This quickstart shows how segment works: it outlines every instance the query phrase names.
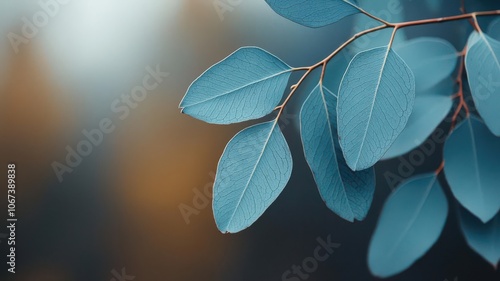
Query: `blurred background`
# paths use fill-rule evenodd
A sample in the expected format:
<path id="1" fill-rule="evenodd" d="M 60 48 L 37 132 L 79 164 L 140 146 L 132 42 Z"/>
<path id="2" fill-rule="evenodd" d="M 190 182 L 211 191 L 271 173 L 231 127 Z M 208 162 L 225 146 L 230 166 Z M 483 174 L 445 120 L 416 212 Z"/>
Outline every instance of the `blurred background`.
<path id="1" fill-rule="evenodd" d="M 8 163 L 16 163 L 17 186 L 16 201 L 16 275 L 7 272 L 6 258 L 8 247 L 6 238 L 7 200 L 0 200 L 0 259 L 1 263 L 0 280 L 79 281 L 174 280 L 282 280 L 283 273 L 312 255 L 319 239 L 330 240 L 341 245 L 315 271 L 295 280 L 376 280 L 369 272 L 366 260 L 368 245 L 384 201 L 395 185 L 387 179 L 388 172 L 396 174 L 405 157 L 377 164 L 377 189 L 372 207 L 366 221 L 353 223 L 345 222 L 327 209 L 320 197 L 303 156 L 296 121 L 300 103 L 305 98 L 306 86 L 294 99 L 281 124 L 294 155 L 294 170 L 291 180 L 279 198 L 253 226 L 239 234 L 223 235 L 217 230 L 212 214 L 210 193 L 218 159 L 230 137 L 250 123 L 227 126 L 209 125 L 179 113 L 178 105 L 190 83 L 206 69 L 240 47 L 250 45 L 262 47 L 294 66 L 308 66 L 326 56 L 355 32 L 371 25 L 358 17 L 352 17 L 322 29 L 309 29 L 285 20 L 273 12 L 263 0 L 62 0 L 56 1 L 0 0 L 0 159 L 6 173 Z M 449 217 L 443 234 L 435 246 L 408 271 L 387 280 L 500 280 L 500 274 L 466 246 L 456 220 L 457 203 L 452 203 Z M 459 14 L 460 0 L 426 1 L 398 0 L 360 1 L 370 11 L 389 21 L 410 20 Z M 449 40 L 461 51 L 470 28 L 466 21 L 409 28 L 402 37 L 437 36 Z M 94 132 L 107 119 L 115 130 L 108 133 L 80 159 L 67 155 L 88 141 L 83 131 Z M 156 80 L 158 84 L 136 103 L 128 99 L 133 89 L 141 85 L 152 69 L 170 73 L 168 77 Z M 434 171 L 441 161 L 441 149 L 439 145 L 411 174 Z M 469 10 L 500 9 L 499 1 L 466 1 Z M 379 36 L 368 36 L 357 48 L 370 48 Z M 1 186 L 2 198 L 7 198 L 7 184 Z"/>

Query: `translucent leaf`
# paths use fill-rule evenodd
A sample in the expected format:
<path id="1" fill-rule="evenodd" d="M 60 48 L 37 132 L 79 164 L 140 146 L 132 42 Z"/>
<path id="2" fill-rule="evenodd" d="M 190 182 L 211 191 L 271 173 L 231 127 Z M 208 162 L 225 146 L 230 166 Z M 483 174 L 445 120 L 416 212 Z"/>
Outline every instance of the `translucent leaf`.
<path id="1" fill-rule="evenodd" d="M 427 0 L 425 1 L 428 8 L 433 12 L 438 12 L 441 8 L 443 6 L 443 2 L 440 0 Z"/>
<path id="2" fill-rule="evenodd" d="M 306 159 L 312 171 L 322 198 L 330 209 L 343 218 L 349 221 L 360 220 L 364 219 L 371 205 L 375 186 L 375 174 L 373 169 L 357 172 L 353 172 L 346 164 L 339 146 L 336 124 L 336 107 L 337 99 L 331 91 L 318 84 L 310 94 L 304 103 L 300 115 L 301 136 Z"/>
<path id="3" fill-rule="evenodd" d="M 238 50 L 220 62 L 211 67 L 192 83 L 180 105 L 183 112 L 191 116 L 209 123 L 222 124 L 227 124 L 245 121 L 262 117 L 272 112 L 281 100 L 291 74 L 291 68 L 273 55 L 259 48 L 253 47 L 246 47 Z"/>
<path id="4" fill-rule="evenodd" d="M 374 275 L 384 278 L 400 273 L 409 267 L 426 253 L 438 239 L 445 224 L 448 213 L 448 202 L 435 174 L 426 174 L 411 179 L 401 185 L 387 200 L 384 206 L 375 231 L 369 246 L 368 259 L 369 268 Z"/>
<path id="5" fill-rule="evenodd" d="M 460 223 L 462 231 L 468 244 L 473 250 L 479 254 L 496 268 L 500 260 L 500 214 L 497 214 L 492 220 L 485 224 L 465 210 L 461 210 L 460 215 Z"/>
<path id="6" fill-rule="evenodd" d="M 401 57 L 410 68 L 415 75 L 416 87 L 417 92 L 425 91 L 435 86 L 451 75 L 456 68 L 458 60 L 458 51 L 447 41 L 439 38 L 427 37 L 420 37 L 394 46 L 394 49 Z"/>
<path id="7" fill-rule="evenodd" d="M 410 116 L 413 106 L 415 94 L 415 81 L 412 72 L 400 57 L 393 51 L 385 47 L 381 47 L 362 52 L 356 55 L 351 62 L 342 80 L 339 92 L 338 109 L 338 130 L 340 142 L 346 162 L 353 171 L 362 170 L 370 167 L 380 160 L 404 128 Z"/>
<path id="8" fill-rule="evenodd" d="M 387 159 L 399 156 L 408 152 L 422 144 L 449 113 L 453 103 L 451 97 L 453 90 L 454 82 L 450 80 L 450 76 L 456 67 L 458 57 L 456 49 L 448 42 L 439 38 L 425 37 L 420 37 L 395 46 L 394 48 L 407 64 L 415 75 L 416 89 L 416 96 L 412 114 L 405 128 L 388 151 L 384 155 L 383 159 Z"/>
<path id="9" fill-rule="evenodd" d="M 444 149 L 445 172 L 446 178 L 454 195 L 461 204 L 472 213 L 484 222 L 486 222 L 493 218 L 500 209 L 500 187 L 498 179 L 500 172 L 500 138 L 494 136 L 480 119 L 472 116 L 462 122 L 451 134 L 445 144 Z"/>
<path id="10" fill-rule="evenodd" d="M 492 38 L 496 40 L 500 40 L 500 18 L 497 18 L 491 22 L 488 28 L 488 35 Z"/>
<path id="11" fill-rule="evenodd" d="M 468 45 L 468 49 L 466 57 L 466 67 L 472 95 L 476 108 L 488 127 L 496 136 L 500 136 L 500 46 L 500 42 L 483 33 L 473 32 L 469 38 Z"/>
<path id="12" fill-rule="evenodd" d="M 453 92 L 454 81 L 448 79 L 431 89 L 426 91 L 416 93 L 414 107 L 406 126 L 390 148 L 385 154 L 383 159 L 390 159 L 407 153 L 419 146 L 427 139 L 448 114 L 452 107 L 453 103 L 451 96 Z"/>
<path id="13" fill-rule="evenodd" d="M 221 232 L 239 232 L 254 223 L 275 200 L 284 188 L 290 177 L 292 169 L 292 159 L 290 151 L 285 139 L 276 122 L 271 121 L 246 128 L 237 134 L 227 145 L 218 165 L 216 179 L 214 185 L 214 191 L 213 210 L 217 226 Z"/>
<path id="14" fill-rule="evenodd" d="M 352 3 L 346 0 L 266 0 L 269 6 L 277 13 L 283 17 L 302 25 L 315 28 L 325 26 L 336 22 L 346 17 L 360 12 L 358 8 Z"/>

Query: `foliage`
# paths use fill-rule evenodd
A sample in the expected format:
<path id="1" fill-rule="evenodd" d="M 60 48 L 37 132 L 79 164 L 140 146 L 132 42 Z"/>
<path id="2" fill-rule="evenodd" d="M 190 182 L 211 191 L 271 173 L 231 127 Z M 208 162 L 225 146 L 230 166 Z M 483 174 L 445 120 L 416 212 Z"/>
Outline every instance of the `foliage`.
<path id="1" fill-rule="evenodd" d="M 370 208 L 375 188 L 375 173 L 373 167 L 378 161 L 400 156 L 413 150 L 423 143 L 443 121 L 457 101 L 449 137 L 444 146 L 443 164 L 433 173 L 417 176 L 406 181 L 387 199 L 369 248 L 368 265 L 375 276 L 388 277 L 403 271 L 424 255 L 438 239 L 446 222 L 449 206 L 438 177 L 443 170 L 453 195 L 463 207 L 460 218 L 464 235 L 470 247 L 496 267 L 500 259 L 500 183 L 500 40 L 500 19 L 491 23 L 487 33 L 483 32 L 477 17 L 500 15 L 500 10 L 467 13 L 462 1 L 462 15 L 396 23 L 386 21 L 367 12 L 355 2 L 344 0 L 265 0 L 277 14 L 302 25 L 315 28 L 332 24 L 348 16 L 359 14 L 366 18 L 360 22 L 372 21 L 380 24 L 356 34 L 323 60 L 309 67 L 290 67 L 275 56 L 257 47 L 242 48 L 213 66 L 192 83 L 180 105 L 184 113 L 209 123 L 226 124 L 258 119 L 277 111 L 277 116 L 272 120 L 245 128 L 229 142 L 220 160 L 214 185 L 214 215 L 219 231 L 234 233 L 247 228 L 257 220 L 280 194 L 291 176 L 293 156 L 277 123 L 292 96 L 311 79 L 316 79 L 300 111 L 300 130 L 305 157 L 313 174 L 321 196 L 329 209 L 347 221 L 364 220 Z M 403 36 L 396 37 L 405 27 L 468 19 L 474 29 L 462 52 L 458 51 L 448 42 L 440 38 L 422 37 L 408 40 Z M 384 44 L 375 39 L 373 48 L 358 51 L 348 65 L 338 57 L 344 57 L 347 47 L 361 37 L 378 32 L 389 36 Z M 466 81 L 469 85 L 474 103 L 480 117 L 471 115 L 464 93 Z M 293 72 L 303 72 L 302 76 L 291 88 L 283 101 L 283 96 Z M 437 1 L 427 1 L 435 11 L 441 6 Z M 462 111 L 467 115 L 456 127 Z M 451 77 L 456 71 L 456 81 Z"/>
<path id="2" fill-rule="evenodd" d="M 379 224 L 373 236 L 369 251 L 368 262 L 371 269 L 374 274 L 381 277 L 387 277 L 400 272 L 409 267 L 415 260 L 419 258 L 433 245 L 440 235 L 445 223 L 448 212 L 448 202 L 435 174 L 425 174 L 414 178 L 401 185 L 387 200 L 379 219 Z"/>

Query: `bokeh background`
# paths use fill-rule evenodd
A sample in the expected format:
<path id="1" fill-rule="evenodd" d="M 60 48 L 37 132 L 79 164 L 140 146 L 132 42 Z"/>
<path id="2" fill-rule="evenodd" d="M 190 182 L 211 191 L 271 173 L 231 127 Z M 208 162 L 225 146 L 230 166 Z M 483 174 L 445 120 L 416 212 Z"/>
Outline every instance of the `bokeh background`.
<path id="1" fill-rule="evenodd" d="M 372 207 L 366 220 L 352 224 L 344 221 L 328 210 L 320 198 L 302 153 L 296 119 L 306 88 L 292 102 L 281 124 L 294 155 L 294 170 L 289 184 L 279 198 L 253 226 L 239 234 L 223 235 L 215 228 L 209 196 L 203 194 L 211 189 L 218 159 L 227 141 L 238 131 L 251 123 L 227 126 L 209 125 L 179 113 L 178 105 L 189 84 L 206 69 L 241 46 L 254 45 L 268 50 L 293 66 L 307 66 L 323 58 L 356 31 L 356 16 L 322 29 L 307 29 L 277 16 L 262 0 L 68 0 L 16 53 L 9 40 L 9 33 L 22 34 L 23 18 L 30 20 L 41 8 L 38 1 L 18 0 L 0 0 L 0 163 L 4 167 L 13 161 L 17 166 L 17 263 L 15 276 L 7 272 L 6 258 L 8 246 L 4 237 L 7 214 L 7 185 L 1 185 L 0 216 L 0 242 L 1 280 L 78 281 L 119 280 L 112 274 L 123 270 L 137 281 L 188 280 L 282 280 L 282 274 L 311 255 L 318 244 L 317 238 L 330 238 L 341 246 L 309 276 L 307 280 L 377 280 L 369 274 L 366 260 L 368 245 L 384 201 L 394 186 L 384 178 L 388 171 L 396 174 L 405 157 L 377 164 L 377 189 Z M 457 203 L 452 203 L 445 230 L 436 245 L 408 271 L 387 280 L 411 281 L 416 280 L 500 280 L 500 274 L 467 247 L 457 224 Z M 396 0 L 359 1 L 388 20 L 409 20 L 458 14 L 461 0 L 426 1 Z M 85 138 L 81 131 L 96 129 L 103 118 L 110 118 L 116 127 L 80 164 L 59 181 L 52 167 L 54 162 L 64 163 L 68 146 L 73 148 Z M 170 75 L 122 120 L 109 108 L 114 100 L 130 93 L 131 89 L 141 84 L 147 68 L 158 66 Z M 421 36 L 437 36 L 450 40 L 458 49 L 462 48 L 470 28 L 464 21 L 407 29 L 405 35 L 409 38 Z M 436 170 L 440 162 L 441 150 L 439 144 L 436 151 L 415 168 L 414 174 Z M 499 1 L 466 0 L 469 10 L 500 9 Z M 395 13 L 387 9 L 394 2 L 404 8 Z M 180 210 L 192 207 L 196 211 L 187 218 Z M 215 4 L 227 7 L 227 11 L 218 14 Z"/>

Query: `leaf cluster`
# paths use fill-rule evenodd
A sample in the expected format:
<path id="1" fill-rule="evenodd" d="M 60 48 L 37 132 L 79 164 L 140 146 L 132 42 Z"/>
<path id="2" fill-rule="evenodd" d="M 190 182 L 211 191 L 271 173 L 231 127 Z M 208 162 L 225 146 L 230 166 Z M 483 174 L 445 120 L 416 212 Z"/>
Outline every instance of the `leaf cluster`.
<path id="1" fill-rule="evenodd" d="M 356 3 L 345 0 L 267 0 L 268 5 L 278 14 L 301 25 L 316 28 L 332 24 L 348 16 L 362 14 L 382 25 L 357 33 L 325 59 L 309 67 L 292 67 L 266 51 L 256 47 L 241 48 L 210 68 L 192 83 L 180 105 L 184 113 L 209 123 L 228 124 L 258 119 L 277 111 L 275 119 L 245 128 L 230 140 L 219 162 L 213 193 L 214 218 L 220 231 L 233 233 L 243 230 L 255 222 L 275 200 L 287 184 L 292 172 L 292 155 L 278 122 L 290 99 L 306 80 L 314 85 L 302 105 L 300 116 L 300 133 L 305 156 L 313 175 L 320 194 L 327 207 L 342 218 L 351 222 L 365 218 L 371 205 L 375 188 L 374 166 L 377 162 L 409 153 L 423 143 L 444 120 L 458 101 L 452 120 L 452 129 L 444 145 L 443 164 L 436 172 L 417 176 L 405 181 L 387 199 L 369 247 L 368 264 L 373 275 L 387 278 L 406 269 L 425 254 L 440 236 L 448 215 L 449 203 L 437 176 L 443 171 L 454 196 L 463 207 L 460 218 L 462 230 L 470 247 L 496 267 L 500 258 L 500 20 L 494 21 L 485 33 L 476 19 L 480 16 L 499 15 L 500 11 L 465 13 L 451 17 L 399 23 L 391 23 L 371 15 Z M 456 50 L 452 44 L 440 38 L 422 37 L 395 43 L 396 33 L 405 27 L 469 19 L 474 28 L 463 51 Z M 337 56 L 361 36 L 391 28 L 392 34 L 386 44 L 358 52 L 347 65 L 339 62 Z M 464 94 L 464 83 L 468 83 L 478 116 L 471 115 Z M 291 88 L 289 94 L 285 95 L 292 72 L 305 72 Z M 455 125 L 462 110 L 467 114 L 456 127 Z M 322 71 L 319 78 L 310 74 L 317 69 Z"/>

